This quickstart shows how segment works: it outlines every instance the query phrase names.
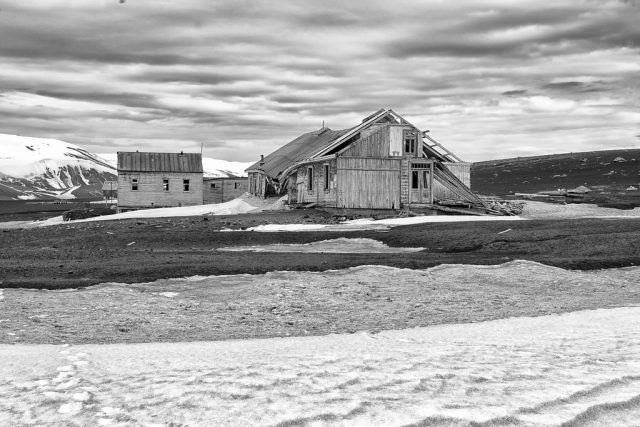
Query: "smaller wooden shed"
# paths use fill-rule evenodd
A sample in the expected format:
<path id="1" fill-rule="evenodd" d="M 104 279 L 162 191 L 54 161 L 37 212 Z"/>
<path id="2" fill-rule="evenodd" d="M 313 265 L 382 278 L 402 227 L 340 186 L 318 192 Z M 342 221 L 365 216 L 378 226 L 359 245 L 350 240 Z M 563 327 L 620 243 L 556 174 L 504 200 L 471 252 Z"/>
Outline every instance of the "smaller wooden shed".
<path id="1" fill-rule="evenodd" d="M 239 197 L 243 194 L 248 191 L 248 177 L 204 177 L 203 194 L 204 204 L 208 204 L 223 203 Z"/>

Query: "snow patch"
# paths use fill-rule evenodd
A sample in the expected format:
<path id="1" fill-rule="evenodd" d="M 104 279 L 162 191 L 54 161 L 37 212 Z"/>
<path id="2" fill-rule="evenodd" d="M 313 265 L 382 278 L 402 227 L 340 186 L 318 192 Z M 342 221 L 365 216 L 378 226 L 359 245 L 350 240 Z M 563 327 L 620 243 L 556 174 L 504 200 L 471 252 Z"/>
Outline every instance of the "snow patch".
<path id="1" fill-rule="evenodd" d="M 235 199 L 228 202 L 217 204 L 201 205 L 167 208 L 145 209 L 116 214 L 83 219 L 73 221 L 63 222 L 62 216 L 51 218 L 47 220 L 35 223 L 36 225 L 43 226 L 56 225 L 62 223 L 66 224 L 83 222 L 106 221 L 124 219 L 178 217 L 200 216 L 207 215 L 230 215 L 253 212 L 259 209 L 251 205 L 240 199 Z"/>
<path id="2" fill-rule="evenodd" d="M 331 253 L 389 253 L 416 252 L 426 249 L 421 247 L 414 248 L 406 247 L 390 247 L 379 241 L 367 238 L 340 238 L 302 244 L 279 244 L 229 247 L 219 248 L 218 251 L 223 251 L 240 252 L 244 251 L 255 252 L 276 252 Z"/>
<path id="3" fill-rule="evenodd" d="M 384 219 L 380 220 L 368 219 L 361 219 L 346 221 L 339 224 L 267 224 L 249 228 L 245 231 L 269 232 L 290 231 L 343 231 L 380 230 L 398 226 L 428 223 L 480 222 L 503 221 L 515 221 L 524 220 L 524 218 L 516 216 L 491 216 L 457 215 L 453 216 L 443 215 L 429 215 L 423 216 Z"/>
<path id="4" fill-rule="evenodd" d="M 158 292 L 160 293 L 155 293 L 155 294 L 169 298 L 172 298 L 179 295 L 179 292 Z"/>
<path id="5" fill-rule="evenodd" d="M 521 216 L 528 219 L 557 219 L 564 218 L 569 219 L 576 218 L 636 218 L 640 217 L 640 207 L 629 210 L 623 210 L 612 208 L 606 208 L 600 207 L 594 204 L 568 204 L 564 205 L 532 201 L 523 201 L 525 204 Z"/>

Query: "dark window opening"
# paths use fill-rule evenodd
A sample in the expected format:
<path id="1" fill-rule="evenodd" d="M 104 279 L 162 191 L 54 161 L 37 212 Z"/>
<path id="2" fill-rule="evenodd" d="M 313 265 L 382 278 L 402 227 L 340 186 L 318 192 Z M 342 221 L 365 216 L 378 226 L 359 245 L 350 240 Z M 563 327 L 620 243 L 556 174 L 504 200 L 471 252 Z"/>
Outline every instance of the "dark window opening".
<path id="1" fill-rule="evenodd" d="M 240 188 L 239 187 L 239 183 L 235 182 L 234 185 L 234 189 Z"/>
<path id="2" fill-rule="evenodd" d="M 419 187 L 419 171 L 415 170 L 412 172 L 411 188 L 414 189 L 418 189 Z"/>
<path id="3" fill-rule="evenodd" d="M 313 191 L 313 179 L 314 181 L 313 172 L 313 167 L 309 167 L 307 171 L 307 190 L 309 191 Z"/>
<path id="4" fill-rule="evenodd" d="M 417 140 L 415 132 L 405 132 L 404 137 L 404 148 L 405 154 L 415 154 L 416 152 L 416 144 Z"/>
<path id="5" fill-rule="evenodd" d="M 163 182 L 162 187 L 163 191 L 169 191 L 169 180 L 167 179 L 163 179 Z"/>
<path id="6" fill-rule="evenodd" d="M 211 183 L 210 188 L 214 189 L 215 187 L 216 189 L 216 184 L 215 183 Z"/>
<path id="7" fill-rule="evenodd" d="M 329 174 L 330 170 L 329 165 L 324 165 L 324 188 L 325 190 L 329 190 L 330 184 L 330 178 Z"/>
<path id="8" fill-rule="evenodd" d="M 190 181 L 188 179 L 184 179 L 183 182 L 183 190 L 185 191 L 189 191 L 190 185 Z"/>
<path id="9" fill-rule="evenodd" d="M 137 191 L 138 189 L 138 179 L 132 179 L 131 182 L 131 187 L 132 191 Z"/>

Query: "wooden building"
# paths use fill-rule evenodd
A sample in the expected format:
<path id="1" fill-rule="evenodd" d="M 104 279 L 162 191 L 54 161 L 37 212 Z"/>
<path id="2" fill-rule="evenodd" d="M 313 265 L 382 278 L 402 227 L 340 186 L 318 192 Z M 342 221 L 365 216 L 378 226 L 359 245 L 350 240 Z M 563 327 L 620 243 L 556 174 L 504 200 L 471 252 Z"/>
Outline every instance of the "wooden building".
<path id="1" fill-rule="evenodd" d="M 203 203 L 203 174 L 202 157 L 200 153 L 160 153 L 138 152 L 118 152 L 118 211 L 122 211 L 154 207 L 168 207 L 198 205 Z"/>
<path id="2" fill-rule="evenodd" d="M 207 204 L 223 203 L 239 197 L 243 194 L 248 191 L 248 177 L 214 177 L 204 177 L 203 193 L 204 203 Z"/>
<path id="3" fill-rule="evenodd" d="M 326 128 L 304 134 L 247 168 L 249 179 L 249 192 L 263 197 L 272 192 L 278 194 L 288 192 L 290 204 L 304 204 L 339 208 L 398 209 L 410 206 L 429 206 L 442 201 L 463 201 L 473 205 L 487 206 L 470 189 L 470 163 L 464 162 L 423 132 L 390 109 L 381 109 L 352 128 L 336 131 Z"/>

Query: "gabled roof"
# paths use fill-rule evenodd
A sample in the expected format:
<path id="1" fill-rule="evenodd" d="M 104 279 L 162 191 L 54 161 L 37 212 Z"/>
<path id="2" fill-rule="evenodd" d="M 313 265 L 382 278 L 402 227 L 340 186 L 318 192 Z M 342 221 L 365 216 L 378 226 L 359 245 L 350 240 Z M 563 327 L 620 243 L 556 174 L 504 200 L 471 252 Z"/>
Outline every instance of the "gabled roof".
<path id="1" fill-rule="evenodd" d="M 117 152 L 118 159 L 117 166 L 118 172 L 156 172 L 179 173 L 203 173 L 202 158 L 201 153 L 163 153 L 141 152 Z"/>
<path id="2" fill-rule="evenodd" d="M 340 149 L 352 141 L 352 137 L 373 124 L 385 120 L 393 123 L 411 126 L 417 130 L 417 128 L 391 109 L 381 109 L 361 120 L 359 124 L 349 129 L 334 131 L 328 128 L 324 128 L 317 131 L 306 133 L 302 135 L 265 157 L 263 161 L 259 161 L 250 166 L 246 171 L 262 171 L 271 178 L 278 178 L 285 177 L 292 170 L 296 168 L 299 164 L 329 155 L 335 154 L 336 150 Z M 424 144 L 425 153 L 439 160 L 446 161 L 447 157 L 435 150 L 432 146 Z"/>
<path id="3" fill-rule="evenodd" d="M 324 128 L 316 131 L 303 134 L 287 144 L 278 149 L 264 158 L 264 164 L 260 160 L 251 166 L 246 170 L 260 170 L 265 172 L 269 177 L 276 177 L 285 169 L 293 164 L 306 159 L 315 153 L 329 145 L 335 140 L 349 131 L 348 129 L 335 131 L 328 128 Z"/>

